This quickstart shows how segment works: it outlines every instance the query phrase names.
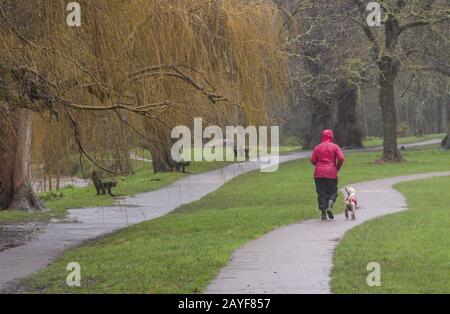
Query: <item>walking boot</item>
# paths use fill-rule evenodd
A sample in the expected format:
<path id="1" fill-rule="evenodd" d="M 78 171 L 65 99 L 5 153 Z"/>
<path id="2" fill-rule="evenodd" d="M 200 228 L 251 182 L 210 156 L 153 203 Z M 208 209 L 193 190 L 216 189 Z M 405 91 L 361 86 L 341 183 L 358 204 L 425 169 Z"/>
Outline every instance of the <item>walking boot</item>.
<path id="1" fill-rule="evenodd" d="M 322 214 L 321 220 L 322 219 L 324 221 L 328 220 L 327 215 L 327 210 L 321 210 Z"/>
<path id="2" fill-rule="evenodd" d="M 329 219 L 333 220 L 334 218 L 333 212 L 332 212 L 334 204 L 334 201 L 330 200 L 329 202 L 329 206 L 327 211 L 328 217 Z"/>

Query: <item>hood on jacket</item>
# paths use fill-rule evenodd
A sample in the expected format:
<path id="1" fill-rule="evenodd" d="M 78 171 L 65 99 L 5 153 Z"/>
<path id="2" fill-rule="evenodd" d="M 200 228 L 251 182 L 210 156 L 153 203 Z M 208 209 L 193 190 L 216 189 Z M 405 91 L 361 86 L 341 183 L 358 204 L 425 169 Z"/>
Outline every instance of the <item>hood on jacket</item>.
<path id="1" fill-rule="evenodd" d="M 322 142 L 327 142 L 325 141 L 333 142 L 334 138 L 334 135 L 332 130 L 324 130 L 322 134 Z"/>

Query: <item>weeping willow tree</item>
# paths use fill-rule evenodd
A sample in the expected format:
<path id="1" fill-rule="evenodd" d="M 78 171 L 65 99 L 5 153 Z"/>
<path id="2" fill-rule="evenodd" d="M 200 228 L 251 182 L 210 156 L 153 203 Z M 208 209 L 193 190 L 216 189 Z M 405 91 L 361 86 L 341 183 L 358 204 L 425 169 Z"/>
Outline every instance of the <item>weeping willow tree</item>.
<path id="1" fill-rule="evenodd" d="M 265 1 L 211 1 L 207 3 L 203 1 L 152 1 L 153 8 L 147 12 L 141 12 L 137 17 L 140 28 L 132 33 L 128 42 L 128 49 L 133 52 L 148 51 L 143 55 L 136 56 L 135 74 L 134 78 L 139 85 L 140 101 L 154 103 L 161 99 L 170 99 L 175 102 L 156 119 L 145 123 L 146 132 L 150 138 L 149 147 L 152 153 L 155 171 L 160 171 L 166 168 L 165 157 L 170 149 L 170 132 L 175 125 L 192 125 L 194 117 L 202 117 L 205 124 L 213 123 L 221 126 L 241 124 L 248 125 L 268 124 L 268 120 L 266 107 L 274 97 L 278 99 L 283 89 L 282 83 L 286 64 L 282 36 L 282 24 L 277 9 L 272 3 Z M 193 85 L 197 86 L 197 91 L 193 93 Z M 149 64 L 164 65 L 146 67 Z"/>
<path id="2" fill-rule="evenodd" d="M 40 0 L 31 2 L 24 0 L 5 0 L 0 3 L 0 53 L 2 57 L 0 63 L 0 157 L 2 164 L 0 171 L 0 207 L 22 210 L 44 209 L 30 187 L 30 174 L 32 123 L 32 113 L 49 115 L 54 119 L 66 122 L 80 153 L 105 171 L 113 171 L 98 161 L 88 148 L 95 142 L 101 141 L 102 124 L 95 120 L 96 115 L 103 113 L 109 123 L 103 124 L 103 128 L 113 129 L 122 134 L 124 128 L 131 129 L 148 143 L 156 160 L 155 169 L 165 167 L 162 156 L 170 143 L 169 136 L 173 126 L 181 124 L 190 125 L 194 117 L 202 117 L 206 122 L 221 125 L 239 122 L 256 125 L 269 122 L 266 107 L 270 101 L 281 98 L 286 72 L 282 25 L 277 9 L 271 1 L 137 0 L 126 1 L 116 0 L 80 1 L 83 15 L 81 27 L 71 28 L 66 25 L 66 0 Z"/>

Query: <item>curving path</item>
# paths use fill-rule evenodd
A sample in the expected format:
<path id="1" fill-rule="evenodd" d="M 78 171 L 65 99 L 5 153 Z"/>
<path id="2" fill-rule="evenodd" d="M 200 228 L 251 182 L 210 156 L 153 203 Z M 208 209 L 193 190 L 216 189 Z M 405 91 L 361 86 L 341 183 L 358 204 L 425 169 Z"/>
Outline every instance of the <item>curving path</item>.
<path id="1" fill-rule="evenodd" d="M 402 211 L 407 209 L 406 201 L 401 193 L 393 189 L 393 185 L 401 182 L 417 180 L 439 176 L 450 176 L 450 172 L 432 173 L 398 177 L 362 183 L 354 185 L 358 195 L 358 201 L 361 208 L 357 213 L 357 221 L 346 221 L 343 214 L 336 217 L 335 221 L 323 222 L 319 220 L 310 220 L 277 229 L 237 250 L 234 254 L 229 265 L 224 268 L 219 275 L 207 288 L 206 293 L 237 294 L 261 294 L 265 293 L 278 294 L 326 294 L 331 293 L 330 286 L 333 252 L 345 233 L 356 226 L 374 218 Z"/>
<path id="2" fill-rule="evenodd" d="M 165 188 L 151 192 L 124 199 L 120 206 L 108 207 L 99 207 L 69 210 L 67 219 L 60 221 L 53 221 L 41 231 L 31 240 L 20 246 L 0 251 L 0 292 L 15 292 L 20 280 L 45 267 L 65 251 L 84 242 L 116 231 L 141 222 L 157 218 L 169 213 L 180 206 L 197 200 L 218 189 L 234 177 L 259 169 L 259 163 L 245 162 L 247 163 L 234 164 L 224 168 L 210 172 L 186 177 Z M 300 152 L 279 157 L 281 163 L 309 157 L 311 152 Z M 439 140 L 435 140 L 415 144 L 405 145 L 405 148 L 437 144 Z M 370 152 L 381 148 L 371 148 Z"/>
<path id="3" fill-rule="evenodd" d="M 155 219 L 171 212 L 180 206 L 197 200 L 216 190 L 235 177 L 260 168 L 260 164 L 256 162 L 246 162 L 231 165 L 221 169 L 206 173 L 188 176 L 165 188 L 122 200 L 120 206 L 86 208 L 69 210 L 67 218 L 61 221 L 53 221 L 46 227 L 32 240 L 20 246 L 5 250 L 0 252 L 0 293 L 15 292 L 20 280 L 45 267 L 59 256 L 63 252 L 88 240 L 96 238 L 144 221 Z M 311 152 L 301 152 L 279 157 L 281 163 L 309 157 Z"/>

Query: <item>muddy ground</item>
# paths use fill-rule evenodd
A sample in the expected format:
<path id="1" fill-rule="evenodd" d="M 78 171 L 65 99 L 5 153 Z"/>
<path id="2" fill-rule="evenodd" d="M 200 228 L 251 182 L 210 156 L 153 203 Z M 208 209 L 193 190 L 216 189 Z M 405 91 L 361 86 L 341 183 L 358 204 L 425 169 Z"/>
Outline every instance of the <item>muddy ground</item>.
<path id="1" fill-rule="evenodd" d="M 29 241 L 33 239 L 38 233 L 43 231 L 47 225 L 47 222 L 37 221 L 35 222 L 31 222 L 9 225 L 0 225 L 0 252 L 22 245 Z"/>

